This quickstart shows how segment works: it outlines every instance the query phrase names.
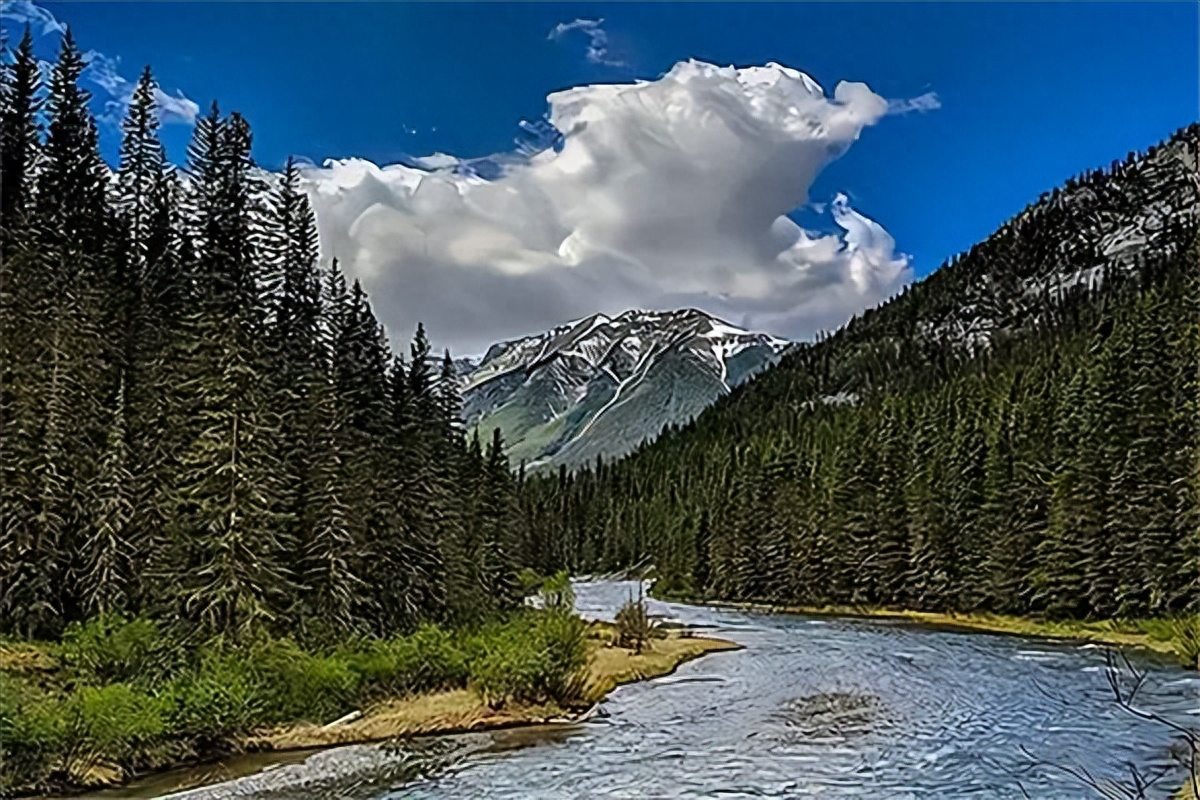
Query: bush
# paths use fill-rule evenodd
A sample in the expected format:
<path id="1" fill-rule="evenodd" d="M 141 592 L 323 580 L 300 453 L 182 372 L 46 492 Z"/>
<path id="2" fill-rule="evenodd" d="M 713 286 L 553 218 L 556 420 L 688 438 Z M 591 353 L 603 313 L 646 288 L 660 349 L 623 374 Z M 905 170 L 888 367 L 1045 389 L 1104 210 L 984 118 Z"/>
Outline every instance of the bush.
<path id="1" fill-rule="evenodd" d="M 17 788 L 43 786 L 61 756 L 67 736 L 68 725 L 62 703 L 23 680 L 0 671 L 0 795 Z"/>
<path id="2" fill-rule="evenodd" d="M 258 683 L 262 687 L 264 722 L 289 722 L 301 720 L 323 722 L 343 715 L 357 700 L 361 676 L 351 668 L 346 658 L 337 655 L 319 656 L 304 652 L 291 640 L 279 640 L 256 648 L 249 654 Z"/>
<path id="3" fill-rule="evenodd" d="M 162 672 L 167 649 L 155 622 L 144 619 L 130 621 L 118 615 L 111 614 L 100 616 L 82 623 L 72 623 L 64 633 L 61 651 L 65 662 L 83 679 L 93 683 L 104 683 L 146 681 Z"/>
<path id="4" fill-rule="evenodd" d="M 68 762 L 65 766 L 69 774 L 78 775 L 94 763 L 104 761 L 126 766 L 135 760 L 138 754 L 164 733 L 164 702 L 120 682 L 100 687 L 83 686 L 77 689 L 65 704 L 64 713 L 70 724 L 67 735 L 66 750 Z"/>
<path id="5" fill-rule="evenodd" d="M 585 672 L 588 656 L 586 625 L 577 616 L 560 610 L 520 613 L 505 623 L 489 625 L 477 632 L 468 645 L 471 686 L 490 707 L 499 708 L 509 701 L 540 703 L 551 701 L 566 705 L 576 702 L 584 695 Z"/>
<path id="6" fill-rule="evenodd" d="M 549 611 L 558 610 L 570 613 L 574 611 L 575 597 L 568 572 L 563 570 L 545 580 L 542 584 L 539 594 L 542 601 L 542 607 Z"/>
<path id="7" fill-rule="evenodd" d="M 381 696 L 395 696 L 462 685 L 467 679 L 466 657 L 451 635 L 437 625 L 422 625 L 414 634 L 375 641 L 348 656 L 349 665 L 360 677 L 360 698 L 364 701 Z"/>
<path id="8" fill-rule="evenodd" d="M 586 669 L 589 659 L 587 639 L 587 627 L 583 620 L 572 613 L 554 612 L 546 612 L 539 614 L 534 630 L 534 645 L 540 655 L 540 669 L 536 691 L 561 704 L 568 705 L 578 701 L 583 697 L 586 680 Z"/>
<path id="9" fill-rule="evenodd" d="M 144 751 L 160 740 L 165 731 L 163 701 L 123 683 L 115 683 L 102 687 L 80 686 L 67 696 L 55 695 L 0 672 L 0 790 L 40 788 L 56 773 L 60 772 L 78 779 L 93 765 L 104 762 L 126 767 L 136 762 Z"/>
<path id="10" fill-rule="evenodd" d="M 634 650 L 639 654 L 654 632 L 654 625 L 649 617 L 646 604 L 640 596 L 636 601 L 632 599 L 623 604 L 616 615 L 615 619 L 618 646 Z"/>
<path id="11" fill-rule="evenodd" d="M 502 643 L 472 661 L 470 669 L 470 686 L 478 693 L 485 704 L 494 709 L 503 707 L 509 700 L 525 700 L 530 693 L 527 688 L 534 683 L 534 674 L 537 670 L 536 655 L 531 649 L 510 643 Z"/>
<path id="12" fill-rule="evenodd" d="M 264 711 L 263 692 L 254 670 L 243 654 L 211 650 L 201 654 L 198 663 L 170 683 L 164 693 L 167 704 L 167 721 L 172 731 L 196 741 L 202 748 L 220 745 L 227 736 L 247 730 L 261 721 Z"/>
<path id="13" fill-rule="evenodd" d="M 546 580 L 536 571 L 528 567 L 520 569 L 516 577 L 517 586 L 521 596 L 526 597 L 536 594 Z"/>

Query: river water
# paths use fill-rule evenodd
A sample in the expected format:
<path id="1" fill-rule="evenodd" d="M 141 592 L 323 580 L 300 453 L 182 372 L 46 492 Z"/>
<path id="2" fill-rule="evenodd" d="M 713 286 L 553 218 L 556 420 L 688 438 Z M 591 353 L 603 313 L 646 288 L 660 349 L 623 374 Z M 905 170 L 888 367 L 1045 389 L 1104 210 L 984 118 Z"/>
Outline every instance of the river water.
<path id="1" fill-rule="evenodd" d="M 651 612 L 743 644 L 743 650 L 713 654 L 684 665 L 673 675 L 617 689 L 602 706 L 604 716 L 579 724 L 438 738 L 409 744 L 355 746 L 326 751 L 255 775 L 179 795 L 189 798 L 295 798 L 324 796 L 386 800 L 437 798 L 1044 798 L 1048 800 L 1105 797 L 1076 777 L 1084 770 L 1099 782 L 1128 779 L 1130 764 L 1146 775 L 1165 774 L 1145 796 L 1168 798 L 1187 775 L 1177 761 L 1179 742 L 1165 726 L 1136 718 L 1113 703 L 1101 648 L 1017 637 L 937 630 L 900 622 L 761 614 L 650 601 Z M 1137 705 L 1193 728 L 1200 722 L 1200 675 L 1140 656 L 1134 663 L 1149 674 Z M 576 584 L 577 605 L 586 616 L 608 619 L 637 588 L 633 582 L 604 581 Z"/>

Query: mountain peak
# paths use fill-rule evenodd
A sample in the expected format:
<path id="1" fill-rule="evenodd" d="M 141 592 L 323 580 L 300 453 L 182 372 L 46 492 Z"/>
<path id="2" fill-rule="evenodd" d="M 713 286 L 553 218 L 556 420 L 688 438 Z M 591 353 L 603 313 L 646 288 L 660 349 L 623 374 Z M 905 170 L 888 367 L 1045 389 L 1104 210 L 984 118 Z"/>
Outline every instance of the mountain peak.
<path id="1" fill-rule="evenodd" d="M 586 463 L 599 455 L 615 459 L 657 435 L 666 425 L 686 422 L 722 395 L 775 362 L 790 342 L 766 334 L 745 330 L 694 307 L 670 310 L 629 309 L 615 316 L 599 313 L 560 325 L 543 333 L 494 344 L 478 364 L 462 373 L 465 421 L 488 435 L 492 428 L 501 427 L 513 460 L 525 460 L 534 465 Z"/>

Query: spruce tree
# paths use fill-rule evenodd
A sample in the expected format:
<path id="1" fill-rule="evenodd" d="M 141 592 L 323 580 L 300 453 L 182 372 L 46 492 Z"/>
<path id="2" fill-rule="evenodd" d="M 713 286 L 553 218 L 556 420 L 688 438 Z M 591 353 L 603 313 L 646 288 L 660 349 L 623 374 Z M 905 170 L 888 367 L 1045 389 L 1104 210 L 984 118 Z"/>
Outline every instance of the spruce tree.
<path id="1" fill-rule="evenodd" d="M 41 97 L 41 74 L 38 60 L 33 52 L 33 40 L 30 30 L 28 25 L 14 54 L 12 64 L 4 64 L 2 105 L 0 109 L 0 228 L 3 238 L 3 253 L 9 256 L 16 234 L 28 225 L 35 197 L 38 161 L 41 149 Z"/>
<path id="2" fill-rule="evenodd" d="M 293 552 L 291 516 L 278 506 L 286 489 L 279 467 L 279 417 L 272 405 L 263 335 L 268 303 L 261 293 L 263 265 L 251 176 L 250 133 L 244 120 L 235 114 L 222 121 L 215 108 L 198 126 L 189 151 L 192 186 L 189 224 L 197 240 L 195 309 L 186 323 L 187 361 L 181 386 L 193 424 L 177 465 L 173 498 L 170 567 L 180 613 L 207 633 L 235 638 L 286 613 L 291 608 L 292 584 L 286 558 Z"/>

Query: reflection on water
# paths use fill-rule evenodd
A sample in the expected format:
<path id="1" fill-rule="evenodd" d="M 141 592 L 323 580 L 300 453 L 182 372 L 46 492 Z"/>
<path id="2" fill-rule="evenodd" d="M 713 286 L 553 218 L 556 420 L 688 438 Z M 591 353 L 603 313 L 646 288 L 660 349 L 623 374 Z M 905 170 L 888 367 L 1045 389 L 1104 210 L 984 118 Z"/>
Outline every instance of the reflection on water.
<path id="1" fill-rule="evenodd" d="M 180 768 L 154 774 L 129 785 L 85 795 L 86 798 L 153 798 L 195 786 L 220 783 L 294 763 L 304 762 L 315 750 L 298 750 L 284 753 L 254 753 L 234 755 L 215 763 Z"/>
<path id="2" fill-rule="evenodd" d="M 1022 747 L 1050 764 L 1086 769 L 1099 779 L 1127 777 L 1129 763 L 1146 770 L 1171 766 L 1173 741 L 1164 728 L 1132 717 L 1114 706 L 1104 677 L 1102 649 L 1006 636 L 949 632 L 890 622 L 760 615 L 651 601 L 651 612 L 685 624 L 703 625 L 746 646 L 744 650 L 709 655 L 664 678 L 619 688 L 604 704 L 609 715 L 583 724 L 438 738 L 442 752 L 419 752 L 423 745 L 347 747 L 311 755 L 306 761 L 186 795 L 198 798 L 301 798 L 325 796 L 413 800 L 424 798 L 679 798 L 684 797 L 891 798 L 1088 798 L 1089 791 L 1059 770 L 1034 765 Z M 1140 662 L 1150 672 L 1140 705 L 1195 726 L 1200 677 L 1162 663 Z M 585 615 L 610 618 L 637 584 L 598 581 L 577 585 L 578 605 Z M 1167 798 L 1184 778 L 1178 767 L 1147 796 Z"/>

